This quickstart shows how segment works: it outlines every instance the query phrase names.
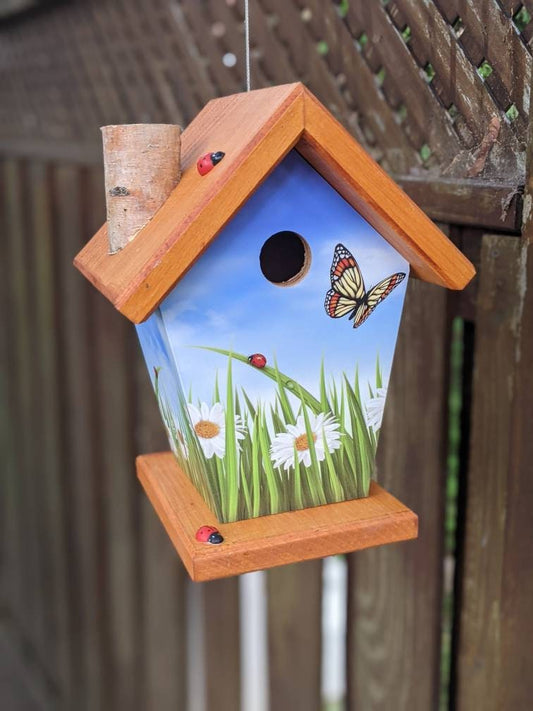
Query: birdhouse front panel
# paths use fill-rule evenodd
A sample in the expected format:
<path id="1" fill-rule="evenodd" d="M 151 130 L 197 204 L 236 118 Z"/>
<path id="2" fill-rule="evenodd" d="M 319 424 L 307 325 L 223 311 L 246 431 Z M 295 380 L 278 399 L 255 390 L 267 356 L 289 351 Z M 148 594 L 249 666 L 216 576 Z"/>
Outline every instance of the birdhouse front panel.
<path id="1" fill-rule="evenodd" d="M 366 222 L 295 150 L 289 153 L 225 227 L 147 321 L 136 327 L 173 452 L 179 463 L 221 523 L 368 496 L 409 268 L 407 261 Z"/>

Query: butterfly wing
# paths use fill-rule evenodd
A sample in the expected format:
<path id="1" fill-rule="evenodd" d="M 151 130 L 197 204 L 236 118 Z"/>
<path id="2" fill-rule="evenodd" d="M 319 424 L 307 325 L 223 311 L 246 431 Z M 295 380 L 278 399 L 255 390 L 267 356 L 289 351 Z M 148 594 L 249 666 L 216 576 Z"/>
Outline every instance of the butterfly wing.
<path id="1" fill-rule="evenodd" d="M 349 250 L 341 244 L 337 244 L 335 250 L 330 273 L 332 290 L 344 297 L 353 301 L 356 301 L 364 297 L 365 289 L 363 278 L 357 262 Z"/>
<path id="2" fill-rule="evenodd" d="M 369 290 L 364 303 L 357 310 L 354 316 L 353 328 L 357 328 L 364 323 L 375 309 L 379 303 L 385 299 L 405 278 L 405 273 L 396 273 L 381 281 Z"/>
<path id="3" fill-rule="evenodd" d="M 332 288 L 326 294 L 324 306 L 327 314 L 332 318 L 339 318 L 347 314 L 355 308 L 356 302 L 352 299 L 343 296 Z"/>
<path id="4" fill-rule="evenodd" d="M 368 318 L 374 310 L 376 306 L 370 307 L 366 304 L 362 304 L 357 310 L 354 316 L 353 328 L 357 328 L 363 324 Z"/>

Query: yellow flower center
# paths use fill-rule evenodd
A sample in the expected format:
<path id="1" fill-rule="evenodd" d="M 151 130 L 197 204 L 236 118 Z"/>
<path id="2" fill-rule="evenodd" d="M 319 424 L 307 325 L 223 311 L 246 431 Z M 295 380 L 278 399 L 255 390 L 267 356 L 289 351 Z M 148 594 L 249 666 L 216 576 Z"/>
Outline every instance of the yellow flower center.
<path id="1" fill-rule="evenodd" d="M 220 428 L 217 424 L 210 421 L 204 420 L 200 420 L 194 427 L 196 434 L 201 438 L 206 439 L 210 439 L 216 437 L 220 432 Z"/>
<path id="2" fill-rule="evenodd" d="M 302 434 L 295 439 L 295 446 L 297 451 L 304 451 L 309 449 L 309 443 L 308 439 L 307 434 Z M 313 433 L 312 437 L 314 442 L 316 442 L 317 438 L 316 434 Z"/>

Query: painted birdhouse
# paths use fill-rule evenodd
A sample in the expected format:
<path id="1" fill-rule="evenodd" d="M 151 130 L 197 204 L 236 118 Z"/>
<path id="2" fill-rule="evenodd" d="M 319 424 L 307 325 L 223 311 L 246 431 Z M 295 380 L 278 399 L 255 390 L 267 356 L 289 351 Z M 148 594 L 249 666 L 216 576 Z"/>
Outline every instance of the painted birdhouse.
<path id="1" fill-rule="evenodd" d="M 144 456 L 138 461 L 139 476 L 193 577 L 205 579 L 416 536 L 416 515 L 371 482 L 390 372 L 409 274 L 448 288 L 462 289 L 474 275 L 474 267 L 384 172 L 302 84 L 293 84 L 212 100 L 182 134 L 182 179 L 134 241 L 110 256 L 104 226 L 78 255 L 75 264 L 136 327 L 173 454 Z M 118 199 L 128 191 L 128 185 L 111 188 Z"/>

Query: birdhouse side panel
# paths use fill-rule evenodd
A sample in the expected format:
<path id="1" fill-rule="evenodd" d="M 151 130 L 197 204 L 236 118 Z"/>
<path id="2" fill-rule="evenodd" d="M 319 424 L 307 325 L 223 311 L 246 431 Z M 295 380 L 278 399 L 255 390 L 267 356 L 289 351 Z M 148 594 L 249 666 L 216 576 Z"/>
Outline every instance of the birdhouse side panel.
<path id="1" fill-rule="evenodd" d="M 162 303 L 160 313 L 166 344 L 167 366 L 175 372 L 176 389 L 163 406 L 176 457 L 222 523 L 367 496 L 372 475 L 388 383 L 409 270 L 408 263 L 294 150 L 270 175 Z"/>
<path id="2" fill-rule="evenodd" d="M 156 398 L 160 413 L 171 449 L 176 457 L 180 460 L 182 467 L 213 511 L 215 506 L 211 489 L 203 477 L 195 477 L 195 468 L 189 464 L 194 461 L 195 434 L 192 430 L 187 408 L 182 405 L 187 402 L 176 366 L 160 310 L 158 308 L 146 321 L 136 326 L 136 330 Z M 187 446 L 187 440 L 192 441 L 191 452 Z"/>

